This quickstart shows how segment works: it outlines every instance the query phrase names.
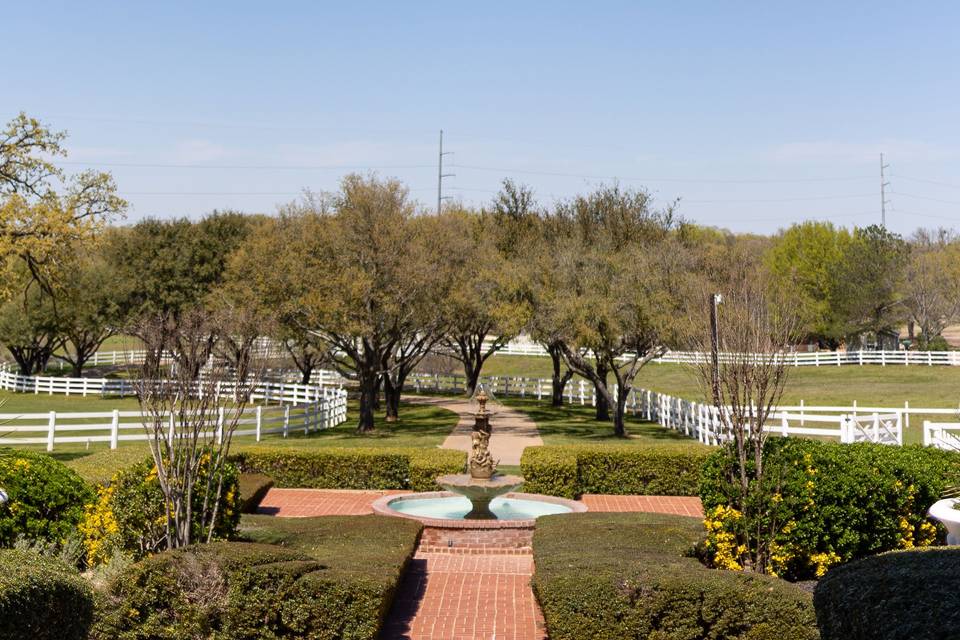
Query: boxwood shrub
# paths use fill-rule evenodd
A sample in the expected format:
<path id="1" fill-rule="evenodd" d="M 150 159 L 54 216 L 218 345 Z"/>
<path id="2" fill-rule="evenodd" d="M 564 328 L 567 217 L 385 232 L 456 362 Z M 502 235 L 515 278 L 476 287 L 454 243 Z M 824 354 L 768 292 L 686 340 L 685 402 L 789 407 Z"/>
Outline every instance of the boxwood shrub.
<path id="1" fill-rule="evenodd" d="M 721 638 L 732 640 L 815 640 L 818 636 L 811 596 L 794 585 L 768 576 L 709 569 L 692 556 L 705 533 L 700 519 L 654 514 L 618 514 L 584 513 L 539 518 L 533 542 L 536 570 L 532 584 L 544 614 L 548 635 L 553 640 L 619 640 L 623 638 L 655 638 L 659 640 L 693 640 Z"/>
<path id="2" fill-rule="evenodd" d="M 0 449 L 0 486 L 8 495 L 8 502 L 0 507 L 0 546 L 9 546 L 20 536 L 33 540 L 61 542 L 72 534 L 83 517 L 85 504 L 93 500 L 94 492 L 79 475 L 60 462 L 44 454 L 12 449 Z"/>
<path id="3" fill-rule="evenodd" d="M 952 547 L 892 552 L 866 558 L 831 570 L 817 585 L 814 600 L 822 640 L 913 640 L 921 638 L 954 638 L 960 628 L 960 548 Z"/>
<path id="4" fill-rule="evenodd" d="M 286 638 L 344 638 L 364 640 L 376 638 L 404 570 L 414 552 L 420 529 L 418 522 L 372 516 L 354 517 L 281 519 L 264 516 L 244 516 L 242 531 L 248 541 L 210 543 L 158 554 L 133 565 L 110 584 L 92 636 L 92 640 L 177 640 L 191 638 L 274 640 Z"/>
<path id="5" fill-rule="evenodd" d="M 74 569 L 56 560 L 42 557 L 33 553 L 14 550 L 0 550 L 0 640 L 20 640 L 26 638 L 33 640 L 85 640 L 93 618 L 93 596 L 90 588 Z"/>
<path id="6" fill-rule="evenodd" d="M 770 438 L 765 455 L 766 475 L 771 481 L 770 501 L 761 513 L 776 515 L 781 574 L 800 579 L 820 575 L 831 565 L 891 550 L 929 545 L 937 540 L 938 530 L 926 517 L 926 510 L 939 498 L 946 486 L 960 483 L 960 453 L 915 446 L 896 447 L 868 443 L 844 444 L 802 439 Z M 721 450 L 716 452 L 703 468 L 700 492 L 705 512 L 710 515 L 717 507 L 731 505 L 739 484 L 730 480 L 730 473 L 736 471 L 732 456 Z"/>
<path id="7" fill-rule="evenodd" d="M 524 491 L 573 498 L 589 493 L 630 495 L 696 495 L 699 483 L 700 468 L 711 452 L 708 448 L 695 445 L 604 446 L 586 445 L 582 446 L 559 446 L 527 447 L 521 459 L 521 468 L 525 481 Z"/>
<path id="8" fill-rule="evenodd" d="M 273 479 L 263 474 L 239 474 L 240 513 L 255 513 L 260 503 L 274 483 Z"/>
<path id="9" fill-rule="evenodd" d="M 251 447 L 239 451 L 234 457 L 243 472 L 263 474 L 272 478 L 278 487 L 291 488 L 361 489 L 392 489 L 437 490 L 434 478 L 438 475 L 461 472 L 465 466 L 467 453 L 459 451 L 433 450 L 398 448 L 327 448 L 307 450 L 295 450 L 283 448 Z"/>

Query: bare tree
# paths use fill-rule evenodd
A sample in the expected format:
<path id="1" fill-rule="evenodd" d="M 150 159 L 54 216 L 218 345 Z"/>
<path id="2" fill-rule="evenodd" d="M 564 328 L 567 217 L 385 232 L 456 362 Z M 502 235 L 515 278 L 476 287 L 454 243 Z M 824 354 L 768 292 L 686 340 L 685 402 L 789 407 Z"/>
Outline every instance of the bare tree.
<path id="1" fill-rule="evenodd" d="M 960 243 L 944 229 L 935 234 L 922 230 L 916 233 L 912 239 L 910 257 L 905 269 L 905 292 L 903 303 L 910 314 L 910 318 L 921 330 L 920 340 L 921 348 L 929 348 L 930 342 L 941 335 L 946 326 L 960 317 L 960 248 Z"/>
<path id="2" fill-rule="evenodd" d="M 721 437 L 730 442 L 727 451 L 731 458 L 725 467 L 730 485 L 735 488 L 732 506 L 743 515 L 738 541 L 746 550 L 743 565 L 746 570 L 766 572 L 769 566 L 771 546 L 779 525 L 770 509 L 770 478 L 764 463 L 764 449 L 767 438 L 764 425 L 779 403 L 786 384 L 789 370 L 783 352 L 797 337 L 800 324 L 796 307 L 791 298 L 783 294 L 757 266 L 746 264 L 721 284 L 722 300 L 716 319 L 716 333 L 707 315 L 711 304 L 708 291 L 704 290 L 702 310 L 691 317 L 689 345 L 697 352 L 713 355 L 699 360 L 691 367 L 705 395 L 713 406 L 721 424 Z"/>
<path id="3" fill-rule="evenodd" d="M 243 376 L 233 376 L 229 365 L 211 357 L 219 336 L 225 332 L 220 317 L 207 311 L 195 309 L 177 315 L 163 314 L 147 317 L 138 321 L 137 334 L 144 341 L 147 353 L 135 386 L 151 452 L 166 505 L 166 547 L 176 548 L 211 539 L 221 514 L 219 508 L 223 491 L 224 469 L 235 430 L 262 370 L 255 363 L 252 349 L 242 356 Z M 167 353 L 175 356 L 172 365 L 168 365 Z"/>

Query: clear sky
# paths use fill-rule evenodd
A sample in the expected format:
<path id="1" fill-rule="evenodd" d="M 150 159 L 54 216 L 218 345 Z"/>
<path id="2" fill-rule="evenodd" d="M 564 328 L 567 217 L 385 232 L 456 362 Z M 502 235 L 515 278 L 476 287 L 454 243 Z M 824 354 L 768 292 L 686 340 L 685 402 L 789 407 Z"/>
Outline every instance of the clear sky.
<path id="1" fill-rule="evenodd" d="M 680 197 L 680 214 L 694 221 L 744 231 L 771 232 L 796 220 L 823 217 L 848 226 L 880 222 L 879 153 L 890 162 L 888 227 L 905 234 L 918 226 L 960 226 L 960 131 L 958 125 L 960 3 L 952 2 L 412 2 L 62 2 L 7 0 L 2 11 L 0 118 L 6 121 L 21 109 L 69 132 L 68 171 L 90 166 L 111 170 L 133 207 L 129 217 L 199 215 L 218 207 L 269 213 L 304 189 L 333 190 L 343 173 L 370 168 L 405 181 L 426 207 L 436 207 L 437 131 L 443 127 L 453 176 L 445 181 L 445 192 L 471 205 L 486 202 L 506 175 L 530 185 L 546 205 L 616 177 L 626 186 L 649 188 L 663 204 Z"/>

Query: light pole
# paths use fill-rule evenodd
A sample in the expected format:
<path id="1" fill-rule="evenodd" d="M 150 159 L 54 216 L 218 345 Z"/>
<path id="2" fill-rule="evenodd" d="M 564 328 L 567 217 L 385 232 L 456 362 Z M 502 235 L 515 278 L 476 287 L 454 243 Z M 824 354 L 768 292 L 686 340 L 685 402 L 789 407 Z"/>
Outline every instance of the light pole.
<path id="1" fill-rule="evenodd" d="M 715 404 L 719 403 L 720 399 L 719 378 L 719 339 L 718 316 L 718 305 L 722 303 L 722 294 L 717 293 L 710 296 L 710 314 L 711 336 L 711 367 L 712 365 L 711 386 Z"/>

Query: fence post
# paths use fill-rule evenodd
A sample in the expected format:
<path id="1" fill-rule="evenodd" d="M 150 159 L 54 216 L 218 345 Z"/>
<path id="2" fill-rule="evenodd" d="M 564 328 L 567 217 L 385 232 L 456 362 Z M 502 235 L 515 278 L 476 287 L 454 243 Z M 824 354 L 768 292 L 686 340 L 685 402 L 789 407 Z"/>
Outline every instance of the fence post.
<path id="1" fill-rule="evenodd" d="M 169 426 L 168 439 L 170 446 L 174 446 L 173 445 L 175 434 L 175 421 L 174 414 L 171 412 L 169 416 Z"/>
<path id="2" fill-rule="evenodd" d="M 581 379 L 579 382 L 579 396 L 580 406 L 584 406 L 585 402 L 584 387 L 584 381 Z"/>
<path id="3" fill-rule="evenodd" d="M 112 413 L 111 432 L 110 448 L 114 450 L 118 448 L 119 424 L 119 410 L 114 409 Z"/>
<path id="4" fill-rule="evenodd" d="M 284 405 L 283 428 L 283 437 L 286 438 L 288 434 L 289 424 L 289 411 L 290 405 Z"/>
<path id="5" fill-rule="evenodd" d="M 910 424 L 909 401 L 905 401 L 904 406 L 904 415 L 905 425 L 904 423 L 905 428 L 909 428 Z"/>
<path id="6" fill-rule="evenodd" d="M 223 439 L 224 417 L 224 407 L 220 406 L 218 410 L 216 432 L 216 440 L 217 444 L 221 444 Z"/>
<path id="7" fill-rule="evenodd" d="M 47 446 L 47 451 L 53 451 L 54 447 L 55 432 L 56 422 L 56 411 L 49 411 L 48 429 Z"/>
<path id="8" fill-rule="evenodd" d="M 884 366 L 886 365 L 885 350 L 881 350 L 880 352 L 881 356 L 881 365 Z"/>
<path id="9" fill-rule="evenodd" d="M 255 414 L 256 418 L 255 435 L 256 442 L 261 442 L 262 418 L 262 406 L 257 404 Z"/>
<path id="10" fill-rule="evenodd" d="M 789 428 L 787 415 L 786 411 L 781 414 L 781 435 L 784 437 L 788 437 L 788 432 Z"/>
<path id="11" fill-rule="evenodd" d="M 804 404 L 804 400 L 802 398 L 800 401 L 800 425 L 802 428 L 805 424 Z"/>
<path id="12" fill-rule="evenodd" d="M 542 401 L 542 379 L 538 378 L 537 383 L 537 397 L 538 401 Z"/>

